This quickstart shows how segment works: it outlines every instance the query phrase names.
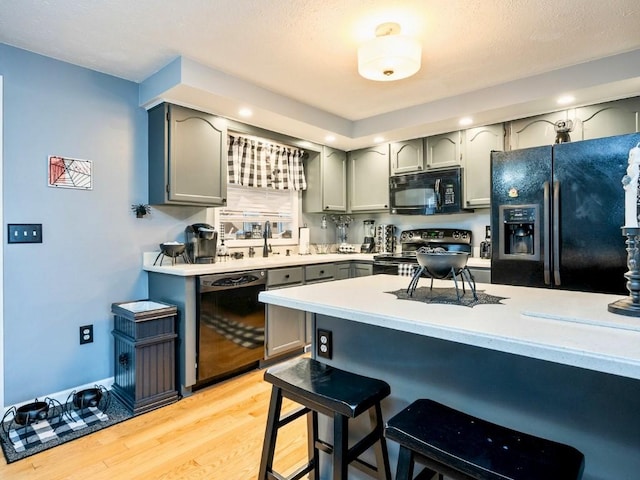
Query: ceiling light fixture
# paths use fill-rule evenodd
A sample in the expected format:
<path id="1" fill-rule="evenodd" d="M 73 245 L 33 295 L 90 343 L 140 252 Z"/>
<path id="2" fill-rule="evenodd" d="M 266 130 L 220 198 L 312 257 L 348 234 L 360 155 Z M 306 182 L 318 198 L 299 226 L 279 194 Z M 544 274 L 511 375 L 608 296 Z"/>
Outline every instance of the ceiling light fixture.
<path id="1" fill-rule="evenodd" d="M 376 29 L 376 37 L 361 45 L 358 51 L 358 71 L 360 75 L 367 79 L 379 81 L 391 81 L 403 79 L 412 76 L 420 70 L 421 64 L 421 45 L 416 39 L 400 34 L 400 24 L 390 22 L 379 25 Z"/>

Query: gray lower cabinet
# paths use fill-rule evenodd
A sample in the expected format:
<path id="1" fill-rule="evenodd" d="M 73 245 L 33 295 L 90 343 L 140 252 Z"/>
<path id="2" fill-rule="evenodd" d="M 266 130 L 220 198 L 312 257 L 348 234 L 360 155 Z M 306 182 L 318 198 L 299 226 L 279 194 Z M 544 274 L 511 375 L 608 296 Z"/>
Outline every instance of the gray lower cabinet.
<path id="1" fill-rule="evenodd" d="M 490 268 L 469 267 L 469 270 L 474 278 L 476 283 L 487 283 L 487 284 L 491 283 L 491 272 Z"/>
<path id="2" fill-rule="evenodd" d="M 335 264 L 336 273 L 335 280 L 338 280 L 372 275 L 372 263 L 366 262 L 348 261 L 350 262 L 341 262 Z"/>
<path id="3" fill-rule="evenodd" d="M 352 266 L 352 271 L 351 276 L 352 278 L 372 275 L 372 267 L 373 267 L 372 263 L 366 262 L 353 262 L 351 268 Z"/>
<path id="4" fill-rule="evenodd" d="M 269 360 L 279 356 L 304 349 L 307 337 L 306 332 L 306 312 L 273 305 L 267 305 L 266 310 L 265 337 L 265 359 Z M 269 269 L 267 276 L 267 289 L 284 288 L 304 284 L 304 274 L 303 267 L 289 267 L 278 269 Z"/>
<path id="5" fill-rule="evenodd" d="M 280 356 L 301 351 L 311 342 L 312 315 L 305 312 L 269 304 L 266 308 L 265 347 L 265 359 L 271 360 Z M 267 279 L 267 290 L 331 281 L 367 275 L 372 275 L 372 264 L 368 262 L 360 262 L 349 261 L 345 262 L 316 264 L 297 267 L 288 267 L 268 270 Z"/>
<path id="6" fill-rule="evenodd" d="M 164 103 L 148 110 L 148 157 L 149 203 L 156 205 L 168 204 L 174 205 L 220 206 L 226 204 L 227 175 L 227 128 L 223 118 L 175 105 Z"/>
<path id="7" fill-rule="evenodd" d="M 351 278 L 351 262 L 346 262 L 342 263 L 335 263 L 335 280 L 339 280 Z"/>
<path id="8" fill-rule="evenodd" d="M 308 265 L 304 267 L 305 273 L 305 279 L 304 277 L 305 284 L 316 283 L 322 282 L 331 281 L 335 279 L 335 272 L 336 266 L 332 263 L 325 263 L 321 264 Z"/>

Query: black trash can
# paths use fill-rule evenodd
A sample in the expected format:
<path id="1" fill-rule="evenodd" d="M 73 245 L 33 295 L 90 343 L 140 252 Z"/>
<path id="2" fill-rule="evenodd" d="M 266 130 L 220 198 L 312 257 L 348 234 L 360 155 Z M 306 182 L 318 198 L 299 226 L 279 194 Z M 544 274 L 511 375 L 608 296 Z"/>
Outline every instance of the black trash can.
<path id="1" fill-rule="evenodd" d="M 113 392 L 136 415 L 173 403 L 178 400 L 179 396 L 176 386 L 176 324 L 177 306 L 149 300 L 139 300 L 128 302 L 112 303 L 112 311 L 114 318 L 115 362 Z"/>

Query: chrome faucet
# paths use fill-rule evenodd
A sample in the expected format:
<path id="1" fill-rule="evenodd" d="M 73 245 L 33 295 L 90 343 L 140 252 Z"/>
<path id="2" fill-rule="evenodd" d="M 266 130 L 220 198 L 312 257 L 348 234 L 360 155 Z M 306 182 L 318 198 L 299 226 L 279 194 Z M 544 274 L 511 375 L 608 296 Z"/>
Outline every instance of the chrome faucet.
<path id="1" fill-rule="evenodd" d="M 270 250 L 267 241 L 271 236 L 271 226 L 269 221 L 266 221 L 264 226 L 263 235 L 264 240 L 263 253 L 262 257 L 268 257 L 269 251 Z"/>

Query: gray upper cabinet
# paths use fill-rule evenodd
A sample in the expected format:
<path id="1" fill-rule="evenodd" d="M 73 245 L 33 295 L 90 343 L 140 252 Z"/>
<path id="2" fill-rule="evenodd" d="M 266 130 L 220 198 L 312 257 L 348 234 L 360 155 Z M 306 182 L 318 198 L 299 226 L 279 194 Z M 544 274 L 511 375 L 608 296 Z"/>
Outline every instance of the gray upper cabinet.
<path id="1" fill-rule="evenodd" d="M 551 145 L 555 143 L 556 133 L 554 125 L 558 121 L 564 121 L 568 120 L 568 111 L 560 111 L 552 113 L 518 120 L 510 122 L 508 131 L 509 139 L 509 149 L 512 150 L 532 147 L 546 145 Z"/>
<path id="2" fill-rule="evenodd" d="M 303 193 L 303 210 L 307 213 L 332 212 L 343 213 L 347 212 L 347 156 L 346 152 L 324 146 L 321 153 L 311 155 L 305 165 L 305 173 L 307 181 L 307 188 Z"/>
<path id="3" fill-rule="evenodd" d="M 412 172 L 421 171 L 424 169 L 424 152 L 422 139 L 415 139 L 406 141 L 391 143 L 390 146 L 391 168 L 391 173 L 394 175 Z"/>
<path id="4" fill-rule="evenodd" d="M 572 141 L 593 139 L 639 132 L 640 97 L 633 98 L 589 106 L 575 109 L 575 114 L 576 124 L 574 127 L 574 131 L 570 134 Z"/>
<path id="5" fill-rule="evenodd" d="M 465 208 L 478 208 L 489 207 L 490 203 L 491 182 L 490 175 L 490 151 L 504 151 L 504 139 L 505 135 L 503 123 L 469 129 L 463 132 L 464 203 Z"/>
<path id="6" fill-rule="evenodd" d="M 149 204 L 197 205 L 202 206 L 220 206 L 226 204 L 227 176 L 227 131 L 224 119 L 183 107 L 164 103 L 153 108 L 148 112 L 149 144 Z"/>
<path id="7" fill-rule="evenodd" d="M 461 131 L 457 131 L 428 137 L 424 139 L 424 148 L 426 159 L 426 164 L 428 169 L 435 169 L 461 166 Z"/>
<path id="8" fill-rule="evenodd" d="M 560 111 L 543 115 L 511 121 L 507 130 L 509 149 L 513 150 L 517 149 L 554 144 L 556 138 L 555 123 L 559 121 L 573 121 L 573 129 L 569 134 L 572 141 L 578 141 L 634 133 L 640 131 L 640 96 L 626 99 Z"/>
<path id="9" fill-rule="evenodd" d="M 349 211 L 354 213 L 363 212 L 388 211 L 389 197 L 389 144 L 385 144 L 349 152 Z"/>

